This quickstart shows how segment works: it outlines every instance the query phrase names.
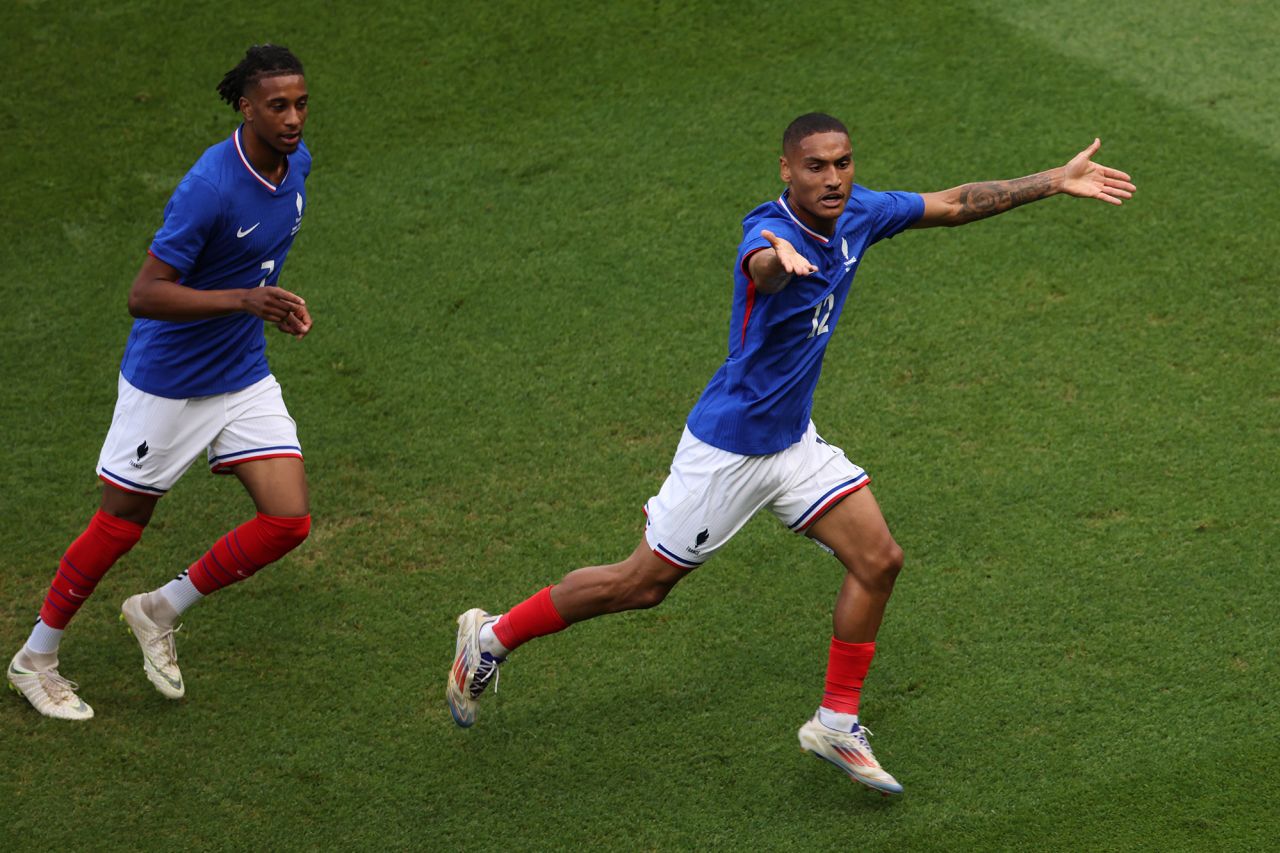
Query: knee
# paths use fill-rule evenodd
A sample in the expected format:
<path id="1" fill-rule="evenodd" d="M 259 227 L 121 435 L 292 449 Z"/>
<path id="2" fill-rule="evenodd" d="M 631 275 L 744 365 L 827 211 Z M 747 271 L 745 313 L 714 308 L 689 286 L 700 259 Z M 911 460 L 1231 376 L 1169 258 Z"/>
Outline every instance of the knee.
<path id="1" fill-rule="evenodd" d="M 857 573 L 865 585 L 884 592 L 891 591 L 904 564 L 904 551 L 891 537 L 875 549 L 863 557 Z"/>
<path id="2" fill-rule="evenodd" d="M 651 581 L 634 585 L 628 592 L 627 609 L 648 609 L 656 606 L 664 600 L 671 589 L 670 585 Z"/>
<path id="3" fill-rule="evenodd" d="M 617 602 L 619 610 L 648 609 L 659 605 L 667 596 L 679 577 L 671 577 L 671 571 L 664 565 L 658 566 L 646 556 L 641 559 L 630 559 L 619 565 L 621 583 L 616 588 L 618 596 Z"/>

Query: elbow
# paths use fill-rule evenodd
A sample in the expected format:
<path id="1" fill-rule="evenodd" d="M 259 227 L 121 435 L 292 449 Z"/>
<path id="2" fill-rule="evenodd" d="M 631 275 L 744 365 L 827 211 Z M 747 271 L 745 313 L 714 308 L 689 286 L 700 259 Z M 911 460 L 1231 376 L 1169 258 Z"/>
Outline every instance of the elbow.
<path id="1" fill-rule="evenodd" d="M 130 291 L 127 302 L 127 310 L 131 317 L 136 318 L 142 318 L 146 316 L 146 310 L 145 301 L 141 295 L 137 292 L 137 287 Z"/>

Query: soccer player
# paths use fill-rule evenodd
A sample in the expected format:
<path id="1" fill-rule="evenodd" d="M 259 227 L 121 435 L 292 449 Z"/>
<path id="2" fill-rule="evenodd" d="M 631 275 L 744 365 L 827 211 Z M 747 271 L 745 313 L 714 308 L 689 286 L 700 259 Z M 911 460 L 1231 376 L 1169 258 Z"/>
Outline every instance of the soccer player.
<path id="1" fill-rule="evenodd" d="M 937 193 L 876 192 L 855 184 L 851 141 L 845 126 L 831 116 L 815 113 L 798 117 L 783 133 L 780 178 L 788 186 L 778 199 L 759 205 L 745 217 L 734 272 L 735 285 L 727 357 L 694 406 L 664 485 L 646 504 L 647 525 L 640 545 L 622 563 L 578 569 L 497 617 L 475 608 L 459 616 L 455 656 L 446 691 L 450 711 L 459 726 L 474 725 L 477 701 L 509 653 L 528 641 L 598 615 L 658 605 L 679 580 L 711 558 L 758 510 L 767 509 L 790 529 L 814 539 L 838 558 L 846 570 L 836 601 L 824 691 L 817 712 L 798 730 L 801 746 L 873 789 L 899 794 L 903 787 L 876 761 L 858 718 L 860 691 L 875 652 L 875 638 L 904 557 L 871 493 L 868 474 L 820 436 L 809 417 L 824 353 L 840 319 L 852 282 L 869 246 L 909 228 L 961 225 L 1060 193 L 1119 205 L 1136 190 L 1128 175 L 1092 162 L 1098 139 L 1063 166 L 1015 180 L 967 184 Z"/>
<path id="2" fill-rule="evenodd" d="M 303 298 L 276 285 L 303 217 L 311 156 L 301 137 L 308 112 L 308 92 L 301 62 L 286 48 L 269 44 L 252 47 L 216 88 L 243 120 L 229 138 L 207 149 L 178 185 L 127 299 L 135 320 L 125 348 L 118 383 L 118 400 L 96 469 L 103 484 L 100 508 L 62 557 L 31 634 L 8 666 L 8 682 L 45 716 L 83 721 L 93 716 L 92 708 L 76 695 L 77 685 L 60 675 L 58 652 L 64 629 L 110 567 L 138 541 L 157 504 L 203 450 L 212 472 L 237 476 L 256 506 L 256 516 L 227 533 L 177 578 L 155 590 L 126 598 L 120 613 L 141 646 L 144 672 L 160 693 L 175 700 L 186 693 L 173 640 L 181 614 L 195 602 L 281 558 L 307 538 L 310 526 L 307 486 L 298 434 L 265 358 L 264 322 L 298 339 L 310 332 L 313 323 Z"/>

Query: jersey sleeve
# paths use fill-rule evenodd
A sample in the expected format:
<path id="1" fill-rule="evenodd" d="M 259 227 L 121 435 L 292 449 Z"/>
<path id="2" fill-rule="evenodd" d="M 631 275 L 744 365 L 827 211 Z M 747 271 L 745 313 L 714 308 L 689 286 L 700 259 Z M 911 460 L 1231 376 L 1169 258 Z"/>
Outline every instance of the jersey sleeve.
<path id="1" fill-rule="evenodd" d="M 149 250 L 152 255 L 178 270 L 185 276 L 191 274 L 197 260 L 217 226 L 221 210 L 221 199 L 215 187 L 204 179 L 188 174 L 175 190 L 164 210 L 164 223 L 155 235 Z"/>
<path id="2" fill-rule="evenodd" d="M 755 221 L 744 224 L 744 235 L 738 250 L 737 267 L 749 281 L 750 276 L 747 265 L 751 256 L 756 252 L 770 247 L 770 243 L 760 235 L 762 231 L 769 230 L 776 236 L 785 239 L 802 252 L 803 241 L 797 229 L 789 221 L 777 219 L 762 218 Z"/>
<path id="3" fill-rule="evenodd" d="M 918 193 L 897 191 L 884 192 L 867 191 L 863 202 L 872 215 L 872 243 L 891 238 L 912 225 L 920 219 L 924 211 L 924 200 Z"/>

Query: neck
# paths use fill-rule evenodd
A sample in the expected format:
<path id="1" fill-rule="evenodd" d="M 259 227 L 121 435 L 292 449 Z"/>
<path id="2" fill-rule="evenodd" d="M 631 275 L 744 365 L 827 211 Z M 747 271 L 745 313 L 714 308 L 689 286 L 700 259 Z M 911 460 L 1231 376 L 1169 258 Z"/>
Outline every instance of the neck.
<path id="1" fill-rule="evenodd" d="M 824 219 L 815 217 L 795 204 L 791 197 L 789 188 L 786 194 L 787 206 L 797 218 L 808 228 L 826 237 L 834 236 L 837 219 Z"/>
<path id="2" fill-rule="evenodd" d="M 273 183 L 279 183 L 285 172 L 287 164 L 287 157 L 262 141 L 258 136 L 248 125 L 244 124 L 241 129 L 241 143 L 246 157 L 257 171 Z"/>

